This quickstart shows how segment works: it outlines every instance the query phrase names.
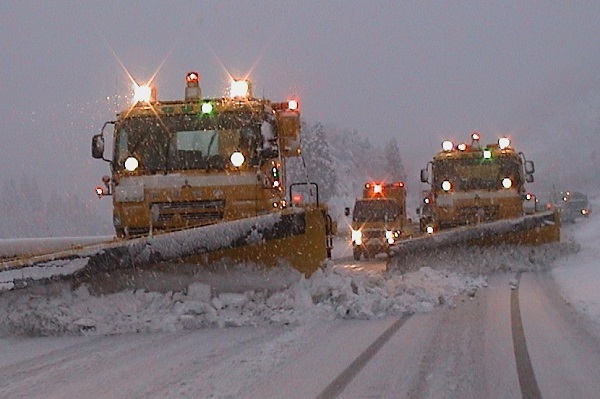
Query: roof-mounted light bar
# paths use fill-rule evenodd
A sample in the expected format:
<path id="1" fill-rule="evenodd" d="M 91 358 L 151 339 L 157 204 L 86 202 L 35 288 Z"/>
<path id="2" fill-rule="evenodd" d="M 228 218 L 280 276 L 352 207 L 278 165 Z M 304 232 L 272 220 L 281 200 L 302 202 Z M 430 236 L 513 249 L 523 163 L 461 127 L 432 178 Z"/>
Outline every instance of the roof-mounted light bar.
<path id="1" fill-rule="evenodd" d="M 251 83 L 247 80 L 234 80 L 230 82 L 230 94 L 229 92 L 231 98 L 252 98 L 251 87 Z"/>
<path id="2" fill-rule="evenodd" d="M 148 104 L 156 102 L 156 91 L 154 87 L 149 84 L 142 85 L 138 85 L 134 83 L 134 88 L 133 103 L 135 104 L 140 103 L 144 103 Z"/>
<path id="3" fill-rule="evenodd" d="M 498 140 L 498 145 L 501 150 L 503 150 L 509 147 L 510 145 L 510 141 L 508 138 L 504 137 L 503 137 Z"/>
<path id="4" fill-rule="evenodd" d="M 293 99 L 280 103 L 272 103 L 271 105 L 274 110 L 293 111 L 298 112 L 299 110 L 299 101 L 295 99 Z"/>
<path id="5" fill-rule="evenodd" d="M 290 110 L 295 111 L 299 109 L 299 104 L 297 100 L 292 99 L 287 102 L 287 108 Z"/>

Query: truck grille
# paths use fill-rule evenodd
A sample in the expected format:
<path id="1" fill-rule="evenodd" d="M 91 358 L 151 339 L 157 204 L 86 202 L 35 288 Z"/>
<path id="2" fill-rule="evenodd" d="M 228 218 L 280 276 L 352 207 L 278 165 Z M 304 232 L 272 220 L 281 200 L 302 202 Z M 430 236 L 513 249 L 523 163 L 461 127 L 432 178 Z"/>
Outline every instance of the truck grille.
<path id="1" fill-rule="evenodd" d="M 177 214 L 183 221 L 197 223 L 201 222 L 206 223 L 215 222 L 223 219 L 225 203 L 225 200 L 204 200 L 202 201 L 168 202 L 161 202 L 153 203 L 152 206 L 157 206 L 159 211 L 158 220 L 159 223 L 165 223 L 169 221 Z"/>
<path id="2" fill-rule="evenodd" d="M 363 240 L 372 239 L 380 239 L 385 238 L 385 231 L 381 230 L 363 230 L 362 232 Z"/>
<path id="3" fill-rule="evenodd" d="M 498 219 L 498 206 L 471 206 L 469 207 L 463 207 L 459 208 L 458 212 L 458 216 L 460 220 L 469 221 L 473 222 L 478 220 L 481 221 L 490 221 Z"/>

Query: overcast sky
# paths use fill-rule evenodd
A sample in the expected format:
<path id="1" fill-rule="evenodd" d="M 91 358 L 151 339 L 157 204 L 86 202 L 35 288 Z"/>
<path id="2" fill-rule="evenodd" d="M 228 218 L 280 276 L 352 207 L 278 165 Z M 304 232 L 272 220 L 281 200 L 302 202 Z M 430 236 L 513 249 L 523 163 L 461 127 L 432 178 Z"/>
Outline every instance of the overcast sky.
<path id="1" fill-rule="evenodd" d="M 4 0 L 0 2 L 0 135 L 1 180 L 9 176 L 41 175 L 40 181 L 93 197 L 93 188 L 108 171 L 107 165 L 90 157 L 90 140 L 106 120 L 113 119 L 117 109 L 124 107 L 131 88 L 121 63 L 140 83 L 154 75 L 159 99 L 168 100 L 183 98 L 185 72 L 199 70 L 204 95 L 221 96 L 227 83 L 227 71 L 235 76 L 250 74 L 256 94 L 279 102 L 292 94 L 299 97 L 305 120 L 357 131 L 378 143 L 397 137 L 410 181 L 417 183 L 419 173 L 445 138 L 466 139 L 473 129 L 480 132 L 486 142 L 508 133 L 517 147 L 536 162 L 537 183 L 558 179 L 559 184 L 582 184 L 597 175 L 582 172 L 595 158 L 594 148 L 600 148 L 600 86 L 598 76 L 600 61 L 600 2 L 448 1 L 431 2 L 421 1 L 134 1 L 22 1 Z M 577 147 L 559 148 L 564 143 L 577 143 Z"/>

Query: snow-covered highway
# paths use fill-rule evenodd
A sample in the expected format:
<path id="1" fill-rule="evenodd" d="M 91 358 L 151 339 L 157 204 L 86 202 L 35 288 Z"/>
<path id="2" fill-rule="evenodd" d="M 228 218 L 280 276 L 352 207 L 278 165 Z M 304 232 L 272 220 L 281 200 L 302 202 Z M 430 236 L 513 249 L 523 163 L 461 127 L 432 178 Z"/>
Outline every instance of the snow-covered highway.
<path id="1" fill-rule="evenodd" d="M 259 279 L 268 292 L 246 290 L 251 277 L 242 273 L 233 275 L 245 292 L 236 294 L 218 279 L 215 270 L 205 276 L 213 294 L 197 288 L 196 294 L 120 293 L 96 298 L 85 292 L 59 294 L 51 298 L 26 293 L 0 296 L 0 386 L 1 397 L 58 398 L 98 397 L 125 398 L 466 398 L 494 397 L 595 398 L 600 390 L 600 322 L 595 316 L 599 302 L 592 292 L 572 289 L 583 281 L 592 288 L 600 222 L 593 218 L 565 227 L 565 243 L 525 252 L 487 249 L 464 251 L 461 257 L 444 254 L 432 258 L 424 256 L 397 263 L 386 274 L 384 260 L 339 263 L 305 281 L 286 282 L 283 274 L 261 274 Z M 582 246 L 578 253 L 573 252 L 572 239 Z M 342 242 L 336 256 L 346 256 Z"/>

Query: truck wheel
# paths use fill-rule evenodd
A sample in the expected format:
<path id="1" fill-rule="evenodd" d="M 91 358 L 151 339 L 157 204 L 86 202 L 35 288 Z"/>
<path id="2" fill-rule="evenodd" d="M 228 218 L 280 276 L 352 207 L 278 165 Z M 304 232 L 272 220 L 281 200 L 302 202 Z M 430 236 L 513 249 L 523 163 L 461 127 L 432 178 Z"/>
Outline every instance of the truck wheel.
<path id="1" fill-rule="evenodd" d="M 360 260 L 361 253 L 360 249 L 356 248 L 354 248 L 353 251 L 353 256 L 356 261 Z"/>

